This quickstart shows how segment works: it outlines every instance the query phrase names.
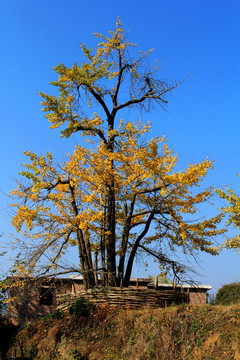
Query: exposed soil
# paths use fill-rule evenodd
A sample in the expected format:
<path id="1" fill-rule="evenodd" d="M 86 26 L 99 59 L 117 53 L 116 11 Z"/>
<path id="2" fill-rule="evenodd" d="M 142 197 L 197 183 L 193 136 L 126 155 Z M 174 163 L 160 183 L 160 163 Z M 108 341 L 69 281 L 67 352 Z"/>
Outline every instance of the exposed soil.
<path id="1" fill-rule="evenodd" d="M 11 342 L 14 338 L 18 330 L 18 327 L 15 326 L 10 323 L 7 319 L 0 316 L 0 360 L 2 355 L 3 357 L 11 345 Z"/>
<path id="2" fill-rule="evenodd" d="M 163 309 L 127 310 L 104 307 L 97 309 L 87 317 L 65 315 L 63 319 L 50 319 L 40 320 L 34 324 L 30 324 L 18 332 L 8 352 L 9 358 L 13 354 L 30 359 L 59 360 L 67 360 L 78 359 L 83 360 L 104 359 L 108 360 L 113 359 L 145 360 L 149 359 L 164 360 L 209 360 L 213 359 L 222 360 L 240 359 L 240 306 L 213 306 L 209 305 L 197 306 L 185 305 Z"/>

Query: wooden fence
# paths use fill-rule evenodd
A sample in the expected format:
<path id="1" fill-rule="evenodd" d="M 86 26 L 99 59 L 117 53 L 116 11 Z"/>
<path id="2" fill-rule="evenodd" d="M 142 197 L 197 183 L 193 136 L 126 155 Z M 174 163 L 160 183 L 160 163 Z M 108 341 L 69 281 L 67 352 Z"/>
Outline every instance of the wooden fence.
<path id="1" fill-rule="evenodd" d="M 161 307 L 165 307 L 169 306 L 173 304 L 189 303 L 189 294 L 182 292 L 177 292 L 173 290 L 166 290 L 140 289 L 118 288 L 96 288 L 74 293 L 62 294 L 57 295 L 57 308 L 64 311 L 72 304 L 77 301 L 78 298 L 83 297 L 87 299 L 91 302 L 98 304 L 102 304 L 107 303 L 111 306 L 123 306 L 131 308 L 139 308 L 143 307 L 148 306 L 156 308 Z"/>

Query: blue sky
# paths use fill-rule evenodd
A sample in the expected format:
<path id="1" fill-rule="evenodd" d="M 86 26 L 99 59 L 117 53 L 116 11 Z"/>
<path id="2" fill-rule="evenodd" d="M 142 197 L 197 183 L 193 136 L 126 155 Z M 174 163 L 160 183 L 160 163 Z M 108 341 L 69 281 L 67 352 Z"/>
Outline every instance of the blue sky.
<path id="1" fill-rule="evenodd" d="M 39 153 L 49 150 L 57 156 L 61 156 L 66 152 L 72 151 L 74 140 L 61 139 L 57 130 L 51 130 L 42 112 L 37 91 L 52 92 L 49 82 L 56 79 L 52 67 L 61 62 L 69 66 L 74 62 L 81 62 L 82 56 L 78 43 L 83 42 L 88 46 L 94 46 L 93 32 L 105 33 L 114 28 L 117 15 L 120 17 L 131 41 L 136 42 L 141 50 L 155 49 L 151 59 L 159 59 L 163 69 L 162 78 L 183 79 L 190 74 L 188 78 L 170 97 L 167 112 L 157 109 L 144 118 L 153 122 L 153 135 L 166 135 L 170 145 L 180 155 L 179 167 L 184 168 L 189 163 L 198 162 L 207 157 L 214 161 L 214 168 L 208 176 L 203 186 L 211 185 L 217 187 L 228 185 L 238 192 L 240 188 L 240 180 L 236 175 L 240 170 L 239 132 L 240 128 L 239 92 L 240 74 L 240 3 L 236 0 L 222 1 L 162 0 L 142 1 L 115 1 L 45 0 L 2 0 L 0 4 L 0 26 L 1 42 L 0 75 L 1 82 L 0 95 L 1 140 L 0 145 L 1 166 L 0 191 L 0 229 L 6 242 L 11 231 L 7 193 L 14 187 L 13 178 L 17 177 L 20 170 L 20 164 L 25 161 L 22 151 L 29 150 Z M 197 277 L 201 282 L 212 284 L 215 292 L 224 283 L 240 280 L 239 254 L 228 251 L 217 257 L 200 255 L 201 268 L 196 268 L 204 277 Z M 200 215 L 210 215 L 214 213 L 213 209 L 205 208 Z M 148 275 L 137 267 L 134 275 L 144 276 Z M 148 270 L 150 274 L 155 275 L 156 268 L 150 266 Z M 216 206 L 221 206 L 218 200 L 214 199 Z"/>

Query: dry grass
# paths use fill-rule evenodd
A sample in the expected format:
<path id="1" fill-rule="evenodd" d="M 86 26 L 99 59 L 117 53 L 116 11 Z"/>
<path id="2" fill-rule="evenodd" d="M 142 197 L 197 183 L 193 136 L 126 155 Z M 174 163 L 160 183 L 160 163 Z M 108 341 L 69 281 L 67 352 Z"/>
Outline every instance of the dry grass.
<path id="1" fill-rule="evenodd" d="M 188 360 L 192 359 L 207 360 L 213 359 L 222 360 L 240 359 L 240 306 L 192 306 L 187 305 L 162 309 L 124 310 L 105 307 L 98 308 L 96 312 L 88 317 L 71 317 L 66 315 L 62 320 L 51 319 L 32 324 L 20 331 L 14 344 L 9 351 L 9 356 L 16 348 L 19 355 L 29 357 L 33 359 L 66 359 L 70 360 L 74 359 L 87 360 L 99 359 L 114 360 L 126 359 L 133 360 L 145 360 L 149 359 L 164 360 Z"/>

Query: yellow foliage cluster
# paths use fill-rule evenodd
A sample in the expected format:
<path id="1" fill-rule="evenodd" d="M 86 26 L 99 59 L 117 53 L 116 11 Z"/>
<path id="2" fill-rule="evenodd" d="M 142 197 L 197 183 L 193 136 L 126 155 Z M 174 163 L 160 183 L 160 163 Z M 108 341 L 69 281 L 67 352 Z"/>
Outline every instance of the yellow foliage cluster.
<path id="1" fill-rule="evenodd" d="M 24 152 L 30 161 L 22 165 L 26 169 L 20 174 L 26 179 L 26 183 L 20 183 L 12 193 L 16 201 L 12 206 L 17 210 L 12 222 L 16 229 L 34 240 L 36 245 L 32 252 L 31 263 L 36 263 L 47 250 L 49 261 L 49 271 L 55 269 L 57 263 L 69 245 L 78 247 L 80 265 L 82 273 L 86 275 L 89 287 L 97 284 L 97 268 L 101 268 L 108 284 L 121 283 L 125 269 L 129 280 L 134 257 L 139 249 L 155 256 L 159 261 L 168 259 L 161 254 L 181 247 L 184 253 L 192 253 L 199 250 L 214 254 L 218 253 L 220 247 L 214 246 L 213 239 L 225 231 L 219 227 L 222 218 L 221 214 L 213 218 L 195 221 L 193 217 L 198 209 L 198 205 L 210 199 L 212 195 L 212 188 L 197 192 L 201 181 L 212 167 L 212 162 L 207 159 L 198 164 L 191 164 L 183 171 L 176 171 L 178 156 L 170 149 L 164 137 L 149 138 L 150 123 L 145 124 L 123 120 L 118 115 L 120 111 L 134 106 L 148 111 L 154 102 L 164 107 L 167 102 L 165 98 L 179 83 L 166 83 L 154 77 L 157 72 L 157 63 L 151 69 L 145 64 L 145 60 L 152 51 L 140 52 L 137 59 L 130 56 L 129 47 L 136 46 L 126 40 L 120 20 L 117 19 L 116 28 L 106 36 L 95 34 L 101 41 L 94 51 L 81 43 L 81 48 L 85 57 L 81 66 L 75 64 L 70 68 L 60 64 L 54 68 L 58 76 L 58 80 L 51 83 L 59 89 L 59 97 L 40 93 L 44 100 L 42 104 L 51 128 L 66 127 L 61 131 L 63 136 L 68 137 L 77 132 L 84 136 L 84 140 L 92 142 L 91 146 L 76 146 L 74 152 L 68 155 L 66 161 L 54 164 L 52 154 L 40 155 L 30 152 Z M 89 113 L 94 103 L 98 103 L 98 112 Z M 95 255 L 95 267 L 93 271 L 93 259 Z M 116 260 L 120 261 L 117 269 Z"/>
<path id="2" fill-rule="evenodd" d="M 240 222 L 239 218 L 240 210 L 240 199 L 239 195 L 235 193 L 232 189 L 228 188 L 224 189 L 226 190 L 218 189 L 217 188 L 216 193 L 219 195 L 220 199 L 224 200 L 226 205 L 222 207 L 221 210 L 226 218 L 227 218 L 226 223 L 227 227 L 233 225 L 234 228 L 238 230 L 240 229 Z M 231 237 L 227 238 L 223 244 L 219 246 L 222 250 L 222 248 L 235 249 L 239 251 L 240 247 L 240 235 L 236 234 L 235 236 L 232 235 Z"/>
<path id="3" fill-rule="evenodd" d="M 104 232 L 102 225 L 104 221 L 104 211 L 106 204 L 107 190 L 114 178 L 114 187 L 116 203 L 116 222 L 119 234 L 119 240 L 124 227 L 127 215 L 125 207 L 129 207 L 135 197 L 134 210 L 131 219 L 131 226 L 134 230 L 146 222 L 150 213 L 154 208 L 158 230 L 145 239 L 145 243 L 160 242 L 164 233 L 164 241 L 168 241 L 172 248 L 176 246 L 181 246 L 185 252 L 198 249 L 214 254 L 218 252 L 218 248 L 213 246 L 210 238 L 222 233 L 217 227 L 221 220 L 220 215 L 211 219 L 192 223 L 189 217 L 197 211 L 197 205 L 209 199 L 212 195 L 211 188 L 194 194 L 192 188 L 199 185 L 208 170 L 212 168 L 212 162 L 205 160 L 198 164 L 191 165 L 184 171 L 180 172 L 174 171 L 178 157 L 169 149 L 165 138 L 153 138 L 143 145 L 140 134 L 148 132 L 149 124 L 145 127 L 140 124 L 127 123 L 125 127 L 121 125 L 121 133 L 114 153 L 101 144 L 95 149 L 88 149 L 79 145 L 75 149 L 73 155 L 68 155 L 68 159 L 57 168 L 52 165 L 52 154 L 38 156 L 30 152 L 25 153 L 30 158 L 30 163 L 24 164 L 28 171 L 21 174 L 31 182 L 27 189 L 20 186 L 11 193 L 18 200 L 13 205 L 16 209 L 16 214 L 13 218 L 12 222 L 17 231 L 21 231 L 24 225 L 29 230 L 33 230 L 27 234 L 35 239 L 44 237 L 45 244 L 51 248 L 59 249 L 58 241 L 61 237 L 66 239 L 67 234 L 71 233 L 66 246 L 76 246 L 77 242 L 74 234 L 80 229 L 89 240 L 92 249 L 99 245 Z M 78 205 L 78 214 L 73 208 L 73 199 Z M 121 242 L 117 243 L 116 253 L 120 252 Z M 54 224 L 53 233 L 50 224 Z"/>

